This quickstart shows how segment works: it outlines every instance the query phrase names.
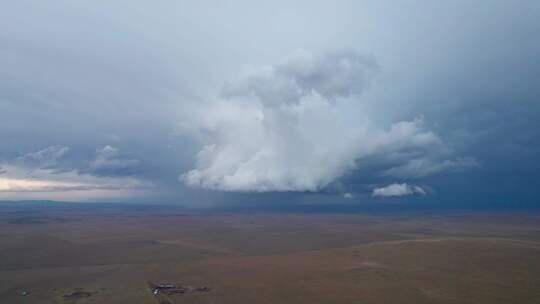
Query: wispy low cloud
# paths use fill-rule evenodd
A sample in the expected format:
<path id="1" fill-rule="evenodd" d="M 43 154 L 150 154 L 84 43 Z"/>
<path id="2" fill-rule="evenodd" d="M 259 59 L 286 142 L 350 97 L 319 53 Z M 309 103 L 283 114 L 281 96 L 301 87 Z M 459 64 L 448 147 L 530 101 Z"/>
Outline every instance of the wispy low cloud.
<path id="1" fill-rule="evenodd" d="M 55 145 L 33 152 L 31 152 L 17 158 L 16 160 L 22 163 L 27 166 L 41 168 L 50 168 L 57 167 L 62 159 L 69 153 L 70 149 L 69 147 L 60 145 Z"/>
<path id="2" fill-rule="evenodd" d="M 17 157 L 16 159 L 7 163 L 13 163 L 20 167 L 26 168 L 31 171 L 38 169 L 51 169 L 53 173 L 60 173 L 64 172 L 75 171 L 81 174 L 87 174 L 97 176 L 127 176 L 134 175 L 140 167 L 140 161 L 136 159 L 127 158 L 123 156 L 118 148 L 108 145 L 98 149 L 95 152 L 95 157 L 92 159 L 69 159 L 74 154 L 69 146 L 55 145 Z"/>
<path id="3" fill-rule="evenodd" d="M 371 85 L 372 79 L 379 69 L 371 57 L 349 52 L 316 55 L 305 51 L 298 51 L 279 64 L 255 69 L 239 80 L 225 86 L 222 96 L 195 115 L 188 118 L 191 126 L 196 126 L 204 147 L 197 155 L 196 168 L 181 175 L 180 180 L 190 186 L 217 190 L 251 192 L 282 191 L 319 191 L 351 170 L 356 168 L 357 160 L 398 151 L 415 149 L 439 144 L 440 140 L 435 134 L 424 129 L 424 124 L 421 118 L 410 121 L 398 121 L 386 129 L 371 125 L 369 118 L 350 114 L 347 107 L 359 102 L 360 95 Z"/>
<path id="4" fill-rule="evenodd" d="M 347 193 L 349 192 L 343 194 L 343 198 L 348 199 L 353 199 L 355 196 L 351 193 Z"/>
<path id="5" fill-rule="evenodd" d="M 384 187 L 376 188 L 373 190 L 372 195 L 374 197 L 396 197 L 409 195 L 418 194 L 425 195 L 426 191 L 422 187 L 409 185 L 406 183 L 399 184 L 395 183 Z"/>
<path id="6" fill-rule="evenodd" d="M 71 155 L 71 148 L 64 146 L 51 146 L 35 152 L 28 153 L 10 160 L 5 160 L 0 167 L 0 199 L 5 198 L 10 199 L 14 197 L 65 199 L 69 197 L 79 199 L 123 196 L 140 195 L 142 191 L 150 191 L 154 189 L 155 185 L 132 174 L 139 166 L 139 161 L 134 159 L 127 159 L 122 157 L 118 149 L 111 146 L 106 146 L 97 150 L 94 158 L 90 160 Z"/>
<path id="7" fill-rule="evenodd" d="M 96 151 L 96 158 L 90 162 L 88 167 L 81 172 L 99 176 L 109 176 L 130 175 L 136 172 L 140 164 L 140 161 L 136 159 L 128 159 L 120 157 L 120 151 L 116 148 L 108 145 Z"/>
<path id="8" fill-rule="evenodd" d="M 436 161 L 428 159 L 413 159 L 400 166 L 391 168 L 383 172 L 382 176 L 390 176 L 402 178 L 421 178 L 445 172 L 456 173 L 471 169 L 479 168 L 481 165 L 477 160 L 471 157 L 464 157 L 453 160 Z"/>

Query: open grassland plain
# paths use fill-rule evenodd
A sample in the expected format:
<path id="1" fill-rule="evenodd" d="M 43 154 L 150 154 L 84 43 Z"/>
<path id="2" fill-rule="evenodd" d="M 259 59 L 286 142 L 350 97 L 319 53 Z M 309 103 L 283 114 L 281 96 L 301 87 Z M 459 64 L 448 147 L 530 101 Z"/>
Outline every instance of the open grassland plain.
<path id="1" fill-rule="evenodd" d="M 250 214 L 185 212 L 176 208 L 85 207 L 68 205 L 18 207 L 12 203 L 0 207 L 0 303 L 235 303 L 267 303 L 272 304 L 307 303 L 540 303 L 540 212 L 460 212 L 364 214 L 291 214 L 257 213 Z M 169 295 L 165 297 L 154 296 L 148 286 L 148 282 L 169 282 L 184 286 L 208 286 L 209 291 Z"/>

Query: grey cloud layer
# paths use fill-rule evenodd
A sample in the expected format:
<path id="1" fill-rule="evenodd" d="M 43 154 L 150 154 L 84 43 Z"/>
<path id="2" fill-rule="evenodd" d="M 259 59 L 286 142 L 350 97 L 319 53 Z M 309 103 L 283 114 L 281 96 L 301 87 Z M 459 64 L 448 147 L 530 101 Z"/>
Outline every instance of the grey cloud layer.
<path id="1" fill-rule="evenodd" d="M 539 192 L 540 152 L 540 82 L 540 1 L 410 1 L 406 3 L 375 1 L 242 1 L 221 5 L 204 1 L 93 1 L 89 2 L 24 0 L 6 2 L 0 12 L 0 166 L 0 179 L 32 180 L 34 188 L 36 180 L 61 182 L 56 198 L 63 198 L 68 180 L 90 187 L 156 187 L 165 201 L 197 204 L 200 200 L 223 202 L 279 195 L 285 201 L 313 195 L 298 193 L 236 195 L 230 192 L 297 191 L 317 191 L 336 200 L 368 200 L 373 190 L 397 182 L 435 190 L 422 199 L 533 201 Z M 117 199 L 111 190 L 100 199 Z M 85 196 L 81 187 L 80 196 L 65 196 L 79 200 Z M 408 195 L 407 199 L 420 199 L 419 195 Z"/>

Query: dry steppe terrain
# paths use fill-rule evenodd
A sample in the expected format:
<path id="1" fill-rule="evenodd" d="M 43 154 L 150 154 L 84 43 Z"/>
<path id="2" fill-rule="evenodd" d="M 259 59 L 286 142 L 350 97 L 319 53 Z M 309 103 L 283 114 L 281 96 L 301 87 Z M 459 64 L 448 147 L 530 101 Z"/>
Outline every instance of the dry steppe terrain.
<path id="1" fill-rule="evenodd" d="M 177 294 L 168 297 L 172 303 L 267 303 L 276 304 L 299 303 L 505 303 L 540 303 L 540 211 L 468 211 L 368 214 L 218 213 L 186 212 L 176 208 L 82 207 L 67 205 L 63 207 L 31 206 L 17 207 L 12 204 L 0 207 L 0 303 L 159 303 L 148 288 L 147 282 L 169 282 L 185 286 L 209 286 L 210 292 Z"/>

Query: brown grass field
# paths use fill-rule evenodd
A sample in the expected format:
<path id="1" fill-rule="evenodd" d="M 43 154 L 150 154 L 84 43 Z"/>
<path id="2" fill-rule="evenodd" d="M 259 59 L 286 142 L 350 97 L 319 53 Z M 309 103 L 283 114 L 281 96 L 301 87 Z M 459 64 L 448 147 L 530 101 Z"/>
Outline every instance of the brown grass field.
<path id="1" fill-rule="evenodd" d="M 175 208 L 139 209 L 135 208 L 23 207 L 0 206 L 0 303 L 160 303 L 148 288 L 147 282 L 170 282 L 181 285 L 209 286 L 210 292 L 177 294 L 168 297 L 169 303 L 267 303 L 276 304 L 299 303 L 520 303 L 540 303 L 540 211 L 506 212 L 460 212 L 404 214 L 279 214 L 187 213 Z"/>

